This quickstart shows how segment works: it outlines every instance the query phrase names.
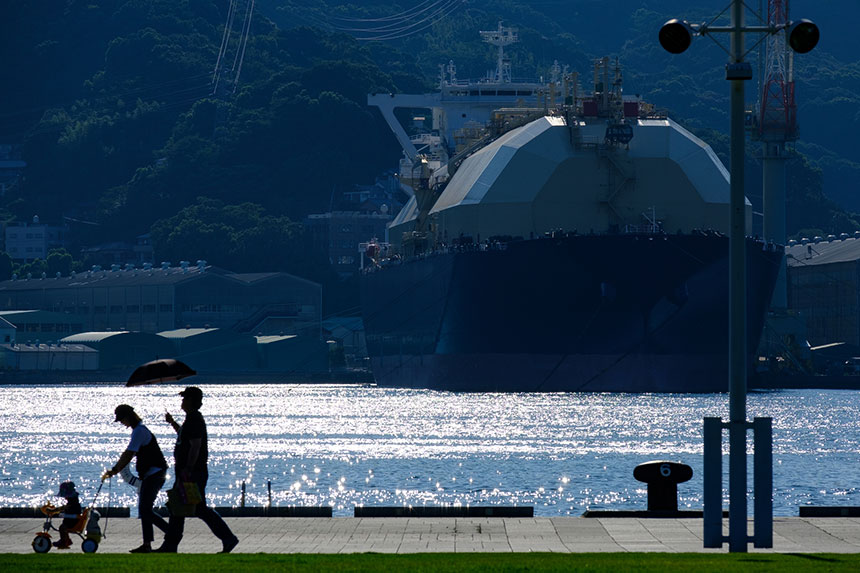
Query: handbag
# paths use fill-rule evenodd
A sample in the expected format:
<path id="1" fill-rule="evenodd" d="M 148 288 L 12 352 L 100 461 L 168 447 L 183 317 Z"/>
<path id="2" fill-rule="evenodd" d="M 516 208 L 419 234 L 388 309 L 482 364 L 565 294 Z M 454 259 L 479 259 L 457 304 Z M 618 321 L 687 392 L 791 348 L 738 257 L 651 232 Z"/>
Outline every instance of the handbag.
<path id="1" fill-rule="evenodd" d="M 172 488 L 167 491 L 168 500 L 166 505 L 171 515 L 178 517 L 190 517 L 195 515 L 197 504 L 193 503 L 186 503 L 183 498 L 186 498 L 185 489 L 178 483 Z"/>
<path id="2" fill-rule="evenodd" d="M 190 481 L 185 481 L 177 484 L 180 488 L 180 496 L 184 504 L 189 504 L 196 505 L 203 501 L 197 483 Z"/>

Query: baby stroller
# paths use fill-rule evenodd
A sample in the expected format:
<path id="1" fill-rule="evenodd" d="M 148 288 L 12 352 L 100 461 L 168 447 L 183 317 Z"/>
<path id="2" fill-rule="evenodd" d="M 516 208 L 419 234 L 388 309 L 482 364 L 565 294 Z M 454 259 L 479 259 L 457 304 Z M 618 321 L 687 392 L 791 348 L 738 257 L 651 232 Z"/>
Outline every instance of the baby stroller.
<path id="1" fill-rule="evenodd" d="M 91 504 L 80 513 L 74 526 L 68 529 L 68 533 L 76 535 L 82 539 L 81 548 L 84 553 L 92 553 L 96 552 L 103 536 L 99 525 L 100 515 L 93 507 L 102 487 L 101 483 Z M 32 543 L 33 550 L 38 553 L 47 553 L 53 547 L 50 530 L 59 531 L 52 523 L 53 518 L 59 516 L 61 512 L 53 505 L 49 503 L 44 505 L 40 509 L 46 517 L 42 531 L 38 532 Z"/>

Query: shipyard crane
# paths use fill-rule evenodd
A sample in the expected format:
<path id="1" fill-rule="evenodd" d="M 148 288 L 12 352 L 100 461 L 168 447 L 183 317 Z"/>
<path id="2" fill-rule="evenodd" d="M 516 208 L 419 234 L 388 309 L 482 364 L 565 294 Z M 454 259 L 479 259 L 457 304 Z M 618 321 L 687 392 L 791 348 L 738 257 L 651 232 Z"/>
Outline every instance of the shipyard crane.
<path id="1" fill-rule="evenodd" d="M 787 144 L 797 140 L 797 129 L 793 71 L 793 53 L 786 44 L 787 32 L 774 33 L 766 37 L 758 105 L 749 124 L 752 139 L 762 142 L 763 196 L 763 234 L 765 239 L 781 245 L 786 244 L 786 172 Z M 771 26 L 786 26 L 789 22 L 789 0 L 767 0 L 767 23 Z M 786 267 L 783 260 L 774 291 L 771 307 L 782 311 L 787 308 L 787 290 Z"/>

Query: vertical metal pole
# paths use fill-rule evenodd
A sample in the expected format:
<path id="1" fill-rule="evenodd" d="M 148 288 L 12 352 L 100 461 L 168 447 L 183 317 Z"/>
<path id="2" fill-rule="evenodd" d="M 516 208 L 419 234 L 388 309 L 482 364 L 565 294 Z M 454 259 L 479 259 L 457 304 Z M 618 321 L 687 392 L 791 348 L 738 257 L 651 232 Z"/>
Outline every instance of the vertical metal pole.
<path id="1" fill-rule="evenodd" d="M 245 481 L 243 481 L 241 487 L 241 494 L 240 507 L 245 507 L 246 486 Z"/>
<path id="2" fill-rule="evenodd" d="M 746 443 L 746 380 L 745 219 L 744 172 L 744 79 L 731 79 L 731 143 L 730 226 L 729 355 L 729 387 L 730 415 L 729 438 L 730 451 L 729 458 L 729 552 L 747 552 Z M 731 59 L 733 64 L 743 63 L 744 47 L 743 33 L 744 19 L 744 3 L 740 0 L 733 0 L 731 11 Z"/>
<path id="3" fill-rule="evenodd" d="M 754 440 L 754 548 L 773 548 L 773 481 L 772 458 L 772 417 L 756 417 L 753 424 Z"/>
<path id="4" fill-rule="evenodd" d="M 718 548 L 722 546 L 723 539 L 722 534 L 722 420 L 718 417 L 704 417 L 703 444 L 703 540 L 705 548 Z"/>
<path id="5" fill-rule="evenodd" d="M 271 481 L 269 480 L 267 481 L 268 501 L 268 506 L 272 506 L 272 498 L 271 485 Z"/>

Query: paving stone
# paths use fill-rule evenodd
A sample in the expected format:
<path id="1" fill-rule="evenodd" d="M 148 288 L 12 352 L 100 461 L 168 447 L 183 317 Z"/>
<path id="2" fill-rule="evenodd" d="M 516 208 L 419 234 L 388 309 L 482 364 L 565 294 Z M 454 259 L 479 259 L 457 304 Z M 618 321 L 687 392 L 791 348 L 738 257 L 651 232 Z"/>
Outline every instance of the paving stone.
<path id="1" fill-rule="evenodd" d="M 702 521 L 693 519 L 594 518 L 228 518 L 227 522 L 241 540 L 234 553 L 359 553 L 371 551 L 386 553 L 442 552 L 575 552 L 639 551 L 644 552 L 727 552 L 727 547 L 706 550 L 702 545 Z M 774 549 L 756 549 L 750 543 L 749 552 L 811 553 L 815 552 L 860 553 L 860 518 L 790 518 L 774 518 Z M 0 553 L 30 553 L 33 538 L 42 528 L 42 520 L 37 518 L 2 518 L 0 522 Z M 140 544 L 140 527 L 138 519 L 112 518 L 102 522 L 107 534 L 98 548 L 100 553 L 124 553 Z M 180 551 L 190 553 L 213 553 L 221 550 L 221 544 L 199 520 L 189 519 Z M 80 539 L 75 536 L 73 552 L 80 551 Z M 724 520 L 724 534 L 728 535 L 728 523 Z"/>

